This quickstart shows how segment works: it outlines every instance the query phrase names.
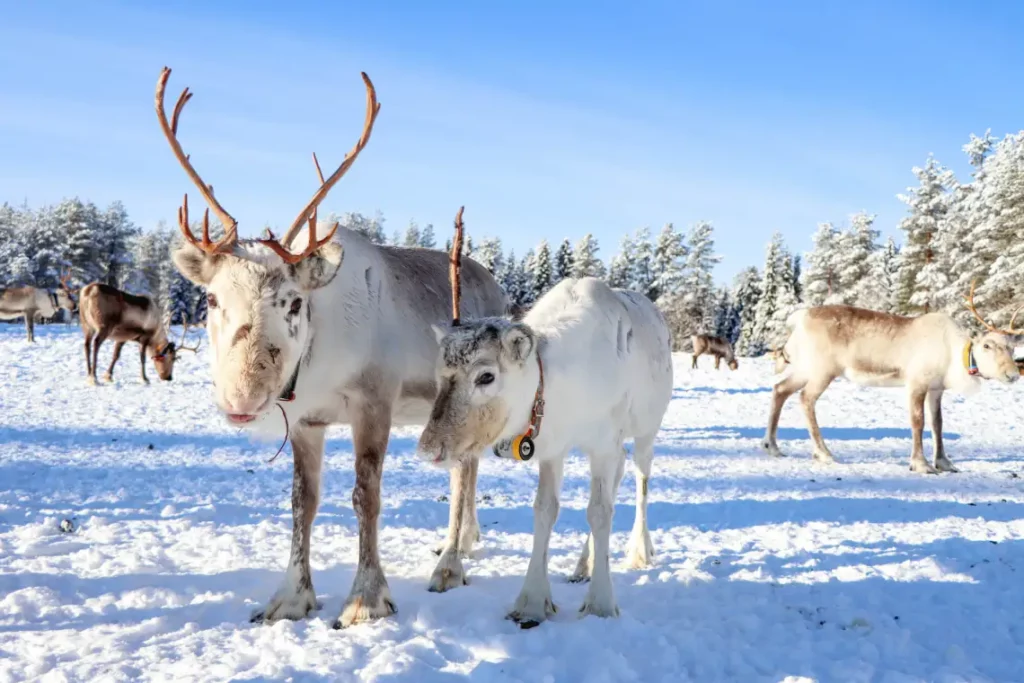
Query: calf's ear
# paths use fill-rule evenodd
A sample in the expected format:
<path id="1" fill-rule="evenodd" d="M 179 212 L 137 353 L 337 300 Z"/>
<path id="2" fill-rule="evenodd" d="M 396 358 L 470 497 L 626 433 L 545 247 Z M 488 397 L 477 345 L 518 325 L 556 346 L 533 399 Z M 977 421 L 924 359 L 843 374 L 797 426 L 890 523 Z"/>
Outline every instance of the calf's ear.
<path id="1" fill-rule="evenodd" d="M 501 340 L 503 355 L 514 362 L 521 365 L 527 360 L 533 351 L 536 344 L 535 335 L 527 325 L 520 323 L 516 323 L 505 329 L 502 334 Z"/>

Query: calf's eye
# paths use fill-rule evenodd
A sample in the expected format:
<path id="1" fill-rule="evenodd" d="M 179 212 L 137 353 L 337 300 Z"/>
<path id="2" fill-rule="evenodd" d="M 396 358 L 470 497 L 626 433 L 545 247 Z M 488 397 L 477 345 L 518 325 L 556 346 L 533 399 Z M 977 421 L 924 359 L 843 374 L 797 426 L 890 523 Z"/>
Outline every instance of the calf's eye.
<path id="1" fill-rule="evenodd" d="M 479 386 L 490 385 L 494 380 L 494 375 L 489 372 L 485 372 L 478 376 L 475 383 Z"/>
<path id="2" fill-rule="evenodd" d="M 296 298 L 291 302 L 290 309 L 290 314 L 298 314 L 301 310 L 302 305 L 302 301 L 300 298 Z"/>
<path id="3" fill-rule="evenodd" d="M 218 307 L 217 297 L 211 293 L 207 293 L 207 304 L 209 309 L 214 309 Z"/>

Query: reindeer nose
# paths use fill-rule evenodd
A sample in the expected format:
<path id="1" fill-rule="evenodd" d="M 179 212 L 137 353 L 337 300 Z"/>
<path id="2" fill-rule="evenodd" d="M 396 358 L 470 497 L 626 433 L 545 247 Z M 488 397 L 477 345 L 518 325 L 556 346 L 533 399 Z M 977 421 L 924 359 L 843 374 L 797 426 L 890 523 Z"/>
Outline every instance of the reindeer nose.
<path id="1" fill-rule="evenodd" d="M 256 416 L 268 401 L 264 397 L 244 397 L 237 396 L 225 400 L 225 408 L 227 413 L 231 416 Z"/>

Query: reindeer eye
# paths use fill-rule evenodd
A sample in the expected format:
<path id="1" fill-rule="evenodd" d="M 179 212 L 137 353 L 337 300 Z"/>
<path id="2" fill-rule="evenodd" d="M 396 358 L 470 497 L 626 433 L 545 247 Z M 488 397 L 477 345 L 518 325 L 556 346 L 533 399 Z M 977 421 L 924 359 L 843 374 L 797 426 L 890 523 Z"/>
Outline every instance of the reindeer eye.
<path id="1" fill-rule="evenodd" d="M 990 344 L 986 343 L 983 346 L 984 349 L 988 350 L 992 349 L 991 348 Z"/>
<path id="2" fill-rule="evenodd" d="M 212 293 L 207 293 L 207 304 L 209 309 L 213 309 L 217 308 L 218 304 L 216 296 Z"/>
<path id="3" fill-rule="evenodd" d="M 301 298 L 295 298 L 291 303 L 290 310 L 290 314 L 297 314 L 301 311 L 302 303 Z"/>
<path id="4" fill-rule="evenodd" d="M 494 375 L 490 372 L 486 372 L 479 375 L 476 379 L 476 386 L 484 386 L 493 383 L 494 379 Z"/>

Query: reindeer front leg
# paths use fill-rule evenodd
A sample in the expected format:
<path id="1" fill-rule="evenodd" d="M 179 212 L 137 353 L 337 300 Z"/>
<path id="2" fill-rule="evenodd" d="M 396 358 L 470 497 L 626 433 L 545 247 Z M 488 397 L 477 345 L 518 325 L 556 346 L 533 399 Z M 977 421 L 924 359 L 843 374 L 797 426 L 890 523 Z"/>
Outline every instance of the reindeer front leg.
<path id="1" fill-rule="evenodd" d="M 469 552 L 475 539 L 470 536 L 472 529 L 466 529 L 470 498 L 474 496 L 475 480 L 476 468 L 471 464 L 477 462 L 477 458 L 473 456 L 451 470 L 451 493 L 449 505 L 449 527 L 447 539 L 441 549 L 440 557 L 430 580 L 428 590 L 432 592 L 442 592 L 467 584 L 461 559 L 462 555 Z"/>
<path id="2" fill-rule="evenodd" d="M 25 314 L 27 341 L 30 342 L 34 342 L 34 311 L 30 311 Z"/>
<path id="3" fill-rule="evenodd" d="M 388 442 L 391 419 L 390 405 L 381 400 L 371 404 L 363 405 L 353 421 L 353 437 L 356 477 L 353 493 L 353 507 L 359 523 L 359 559 L 353 586 L 334 628 L 344 628 L 351 625 L 385 617 L 395 613 L 395 608 L 380 562 L 378 546 L 378 522 L 381 504 L 380 495 L 382 468 Z"/>
<path id="4" fill-rule="evenodd" d="M 115 345 L 110 365 L 107 371 L 103 377 L 103 380 L 107 382 L 112 382 L 113 378 L 112 374 L 115 366 L 120 356 L 124 343 L 125 342 L 119 341 L 115 343 Z"/>
<path id="5" fill-rule="evenodd" d="M 925 460 L 923 446 L 924 410 L 925 399 L 928 393 L 927 389 L 920 389 L 912 388 L 909 393 L 909 398 L 913 444 L 912 449 L 910 468 L 913 472 L 929 474 L 937 474 L 937 470 Z"/>
<path id="6" fill-rule="evenodd" d="M 534 523 L 533 548 L 525 580 L 520 594 L 509 617 L 523 628 L 530 628 L 541 623 L 556 611 L 552 598 L 547 568 L 550 536 L 559 511 L 559 497 L 563 478 L 564 454 L 559 454 L 555 459 L 542 461 L 539 466 L 539 482 L 534 505 Z"/>
<path id="7" fill-rule="evenodd" d="M 715 358 L 715 361 L 714 368 L 716 371 L 720 369 L 720 362 L 722 357 L 721 356 L 716 354 L 714 358 Z"/>
<path id="8" fill-rule="evenodd" d="M 948 458 L 945 453 L 942 433 L 943 429 L 941 402 L 943 390 L 932 390 L 927 394 L 927 399 L 935 450 L 934 459 L 934 467 L 941 472 L 955 472 L 959 471 Z"/>
<path id="9" fill-rule="evenodd" d="M 250 621 L 269 623 L 282 619 L 295 620 L 304 618 L 312 611 L 319 609 L 311 579 L 310 558 L 310 538 L 312 525 L 318 509 L 325 431 L 324 427 L 308 427 L 302 426 L 292 431 L 291 440 L 293 455 L 293 475 L 292 498 L 293 530 L 290 555 L 284 580 L 266 607 L 253 615 Z"/>

